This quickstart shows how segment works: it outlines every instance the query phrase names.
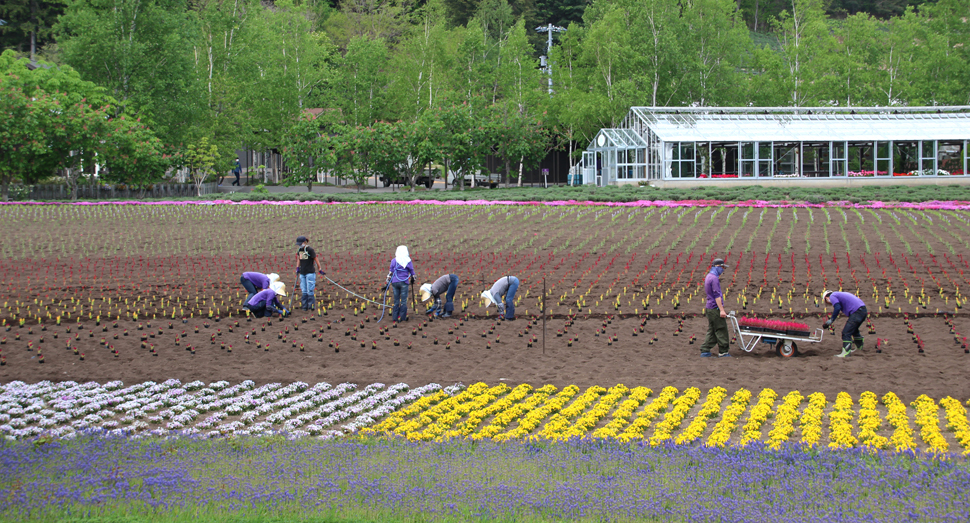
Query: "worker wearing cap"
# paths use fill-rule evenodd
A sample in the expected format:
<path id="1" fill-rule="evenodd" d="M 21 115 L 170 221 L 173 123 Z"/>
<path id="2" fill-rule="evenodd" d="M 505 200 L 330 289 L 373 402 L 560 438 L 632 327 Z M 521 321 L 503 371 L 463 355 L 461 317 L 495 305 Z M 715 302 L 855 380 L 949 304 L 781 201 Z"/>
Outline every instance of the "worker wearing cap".
<path id="1" fill-rule="evenodd" d="M 243 303 L 245 305 L 257 293 L 262 290 L 269 288 L 272 282 L 279 280 L 279 275 L 274 273 L 266 274 L 255 272 L 245 272 L 241 275 L 240 282 L 246 290 L 248 294 Z"/>
<path id="2" fill-rule="evenodd" d="M 702 357 L 713 357 L 712 350 L 717 344 L 719 351 L 715 356 L 724 357 L 729 357 L 729 341 L 727 323 L 727 314 L 724 308 L 723 299 L 719 278 L 727 266 L 722 259 L 718 258 L 713 261 L 709 273 L 705 276 L 704 287 L 707 299 L 704 312 L 709 325 L 705 340 L 700 349 Z"/>
<path id="3" fill-rule="evenodd" d="M 824 327 L 830 327 L 841 313 L 846 315 L 848 319 L 842 331 L 842 352 L 836 356 L 843 358 L 863 347 L 864 339 L 859 328 L 868 316 L 866 305 L 861 299 L 851 293 L 843 292 L 823 291 L 822 298 L 824 302 L 833 305 L 833 315 L 824 323 Z"/>
<path id="4" fill-rule="evenodd" d="M 260 318 L 277 312 L 283 317 L 289 312 L 279 303 L 278 296 L 286 296 L 285 284 L 280 281 L 276 281 L 270 284 L 270 288 L 261 291 L 255 294 L 247 303 L 244 308 L 248 309 L 253 316 Z"/>
<path id="5" fill-rule="evenodd" d="M 453 300 L 459 281 L 458 275 L 448 274 L 438 278 L 433 284 L 423 283 L 420 289 L 422 301 L 426 302 L 434 298 L 433 305 L 425 312 L 428 314 L 435 314 L 443 318 L 451 317 L 454 307 Z M 440 299 L 441 293 L 446 293 L 446 299 L 443 308 Z"/>
<path id="6" fill-rule="evenodd" d="M 499 314 L 504 314 L 504 319 L 511 321 L 515 319 L 515 315 L 514 298 L 520 283 L 519 279 L 514 276 L 507 275 L 499 278 L 488 291 L 484 291 L 481 295 L 486 301 L 485 306 L 487 307 L 492 304 L 496 305 Z"/>
<path id="7" fill-rule="evenodd" d="M 299 278 L 301 293 L 301 306 L 302 310 L 313 310 L 315 307 L 315 288 L 316 274 L 315 269 L 321 275 L 325 274 L 322 270 L 313 248 L 309 247 L 309 239 L 304 236 L 299 236 L 296 241 L 298 248 L 296 257 L 298 264 L 296 271 Z"/>
<path id="8" fill-rule="evenodd" d="M 410 282 L 413 282 L 415 273 L 412 261 L 409 255 L 408 247 L 401 245 L 397 247 L 394 258 L 391 259 L 387 281 L 393 290 L 393 298 L 392 321 L 398 322 L 407 321 L 407 295 Z"/>

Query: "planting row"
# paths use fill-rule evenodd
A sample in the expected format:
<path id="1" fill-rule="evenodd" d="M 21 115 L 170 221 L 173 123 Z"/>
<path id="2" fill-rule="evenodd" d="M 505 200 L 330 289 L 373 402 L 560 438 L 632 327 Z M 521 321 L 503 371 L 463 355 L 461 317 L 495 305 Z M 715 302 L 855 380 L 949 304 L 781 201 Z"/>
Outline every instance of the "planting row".
<path id="1" fill-rule="evenodd" d="M 730 307 L 765 315 L 813 313 L 822 289 L 843 289 L 862 296 L 872 313 L 960 312 L 966 299 L 962 292 L 970 283 L 970 213 L 960 210 L 698 207 L 657 208 L 373 205 L 365 206 L 206 206 L 76 207 L 72 206 L 0 207 L 0 225 L 9 233 L 0 238 L 0 278 L 9 283 L 0 294 L 0 317 L 9 324 L 65 321 L 238 316 L 245 293 L 237 281 L 244 270 L 282 274 L 292 300 L 296 294 L 294 239 L 299 234 L 309 235 L 328 277 L 344 286 L 343 290 L 321 277 L 317 287 L 318 314 L 380 312 L 369 300 L 384 302 L 380 289 L 395 246 L 408 244 L 420 281 L 431 281 L 448 272 L 461 278 L 456 301 L 457 309 L 477 316 L 486 313 L 479 293 L 504 274 L 514 274 L 522 281 L 516 310 L 539 312 L 545 285 L 547 313 L 673 313 L 702 307 L 701 284 L 713 257 L 722 257 L 730 266 L 721 279 Z M 273 234 L 251 234 L 273 222 Z"/>

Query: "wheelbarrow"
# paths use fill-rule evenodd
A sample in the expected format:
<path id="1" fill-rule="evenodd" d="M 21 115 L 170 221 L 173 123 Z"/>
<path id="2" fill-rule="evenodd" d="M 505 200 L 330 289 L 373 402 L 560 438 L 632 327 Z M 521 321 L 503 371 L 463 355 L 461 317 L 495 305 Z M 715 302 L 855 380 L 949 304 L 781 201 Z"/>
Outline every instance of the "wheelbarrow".
<path id="1" fill-rule="evenodd" d="M 759 342 L 774 346 L 777 355 L 787 358 L 800 354 L 798 350 L 798 343 L 818 343 L 822 341 L 824 328 L 817 328 L 807 336 L 794 335 L 784 332 L 775 332 L 760 330 L 741 326 L 735 315 L 735 311 L 731 311 L 727 318 L 728 323 L 733 326 L 739 344 L 745 352 L 751 352 Z"/>

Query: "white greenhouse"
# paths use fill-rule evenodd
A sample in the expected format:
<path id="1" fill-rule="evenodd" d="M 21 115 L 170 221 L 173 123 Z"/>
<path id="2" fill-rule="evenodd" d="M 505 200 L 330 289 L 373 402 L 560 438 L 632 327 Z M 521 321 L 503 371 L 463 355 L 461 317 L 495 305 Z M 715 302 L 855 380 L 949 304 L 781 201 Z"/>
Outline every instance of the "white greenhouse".
<path id="1" fill-rule="evenodd" d="M 600 129 L 583 154 L 583 183 L 600 186 L 651 181 L 679 181 L 721 179 L 764 181 L 779 179 L 827 180 L 902 179 L 912 177 L 964 176 L 968 169 L 970 130 L 970 106 L 951 107 L 857 108 L 709 108 L 632 107 L 621 128 Z"/>

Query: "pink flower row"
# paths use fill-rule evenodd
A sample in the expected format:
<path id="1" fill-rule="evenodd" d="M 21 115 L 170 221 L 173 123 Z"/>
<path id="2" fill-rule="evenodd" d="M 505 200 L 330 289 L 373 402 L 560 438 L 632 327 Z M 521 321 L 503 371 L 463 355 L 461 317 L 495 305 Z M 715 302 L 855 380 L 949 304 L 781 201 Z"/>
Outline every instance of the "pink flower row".
<path id="1" fill-rule="evenodd" d="M 783 201 L 750 200 L 737 202 L 729 202 L 717 200 L 684 200 L 676 201 L 654 200 L 643 200 L 631 202 L 596 202 L 569 200 L 563 201 L 528 201 L 450 200 L 446 201 L 430 200 L 341 202 L 303 201 L 250 201 L 212 200 L 210 201 L 157 201 L 153 202 L 135 201 L 73 202 L 0 202 L 3 205 L 68 205 L 87 206 L 110 205 L 374 205 L 387 204 L 402 205 L 485 206 L 498 205 L 567 206 L 645 207 L 703 207 L 716 206 L 762 208 L 819 208 L 823 207 L 908 209 L 923 210 L 970 210 L 970 201 L 930 201 L 917 203 L 872 201 L 867 203 L 854 204 L 846 201 L 837 201 L 820 204 L 798 203 Z"/>

